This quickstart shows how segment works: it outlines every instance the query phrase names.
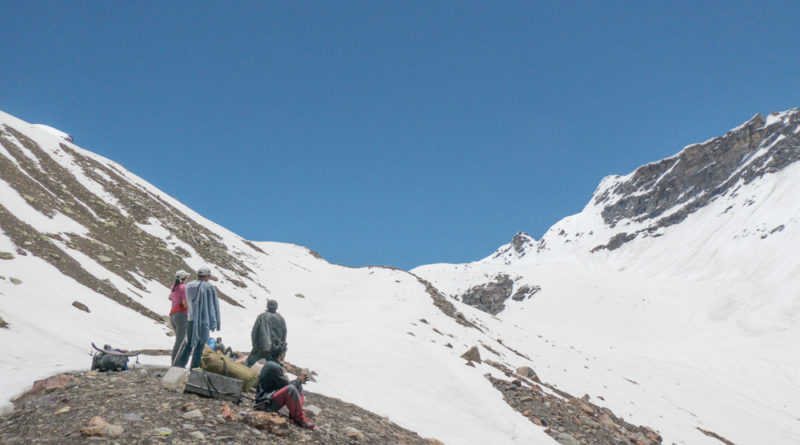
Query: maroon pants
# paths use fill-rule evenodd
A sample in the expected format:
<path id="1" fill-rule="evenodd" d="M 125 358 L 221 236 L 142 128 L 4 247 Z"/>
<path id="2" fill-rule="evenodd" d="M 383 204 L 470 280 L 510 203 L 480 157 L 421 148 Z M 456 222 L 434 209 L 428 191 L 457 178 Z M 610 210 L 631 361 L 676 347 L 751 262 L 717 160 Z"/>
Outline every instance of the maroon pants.
<path id="1" fill-rule="evenodd" d="M 304 396 L 295 386 L 290 384 L 284 387 L 273 394 L 270 400 L 270 409 L 276 411 L 285 406 L 289 409 L 291 421 L 301 425 L 307 422 L 303 409 L 304 400 Z"/>

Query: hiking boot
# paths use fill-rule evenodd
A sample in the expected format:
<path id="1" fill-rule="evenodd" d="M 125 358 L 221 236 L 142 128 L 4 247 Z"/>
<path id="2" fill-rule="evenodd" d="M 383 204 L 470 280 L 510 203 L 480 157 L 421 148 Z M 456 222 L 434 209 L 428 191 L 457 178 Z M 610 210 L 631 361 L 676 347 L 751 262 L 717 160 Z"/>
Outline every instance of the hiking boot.
<path id="1" fill-rule="evenodd" d="M 302 428 L 312 430 L 315 428 L 315 423 L 306 421 L 301 421 L 303 422 L 295 422 L 296 424 L 297 425 Z"/>

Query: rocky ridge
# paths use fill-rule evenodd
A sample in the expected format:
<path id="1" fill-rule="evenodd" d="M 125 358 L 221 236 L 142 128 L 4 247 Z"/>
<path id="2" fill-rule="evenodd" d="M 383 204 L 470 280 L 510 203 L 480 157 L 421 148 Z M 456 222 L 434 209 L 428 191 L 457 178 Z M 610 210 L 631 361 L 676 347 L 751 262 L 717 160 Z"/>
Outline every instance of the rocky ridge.
<path id="1" fill-rule="evenodd" d="M 502 246 L 486 259 L 508 265 L 528 255 L 549 251 L 559 244 L 574 244 L 582 239 L 594 241 L 588 248 L 591 252 L 612 251 L 638 238 L 661 236 L 664 229 L 682 222 L 689 216 L 723 196 L 736 196 L 741 188 L 764 176 L 778 172 L 800 160 L 800 109 L 795 108 L 782 112 L 775 112 L 765 116 L 758 114 L 748 121 L 723 135 L 704 142 L 687 146 L 676 155 L 643 165 L 626 176 L 608 176 L 601 181 L 586 208 L 599 213 L 599 223 L 611 230 L 612 235 L 600 239 L 600 234 L 584 226 L 575 234 L 558 222 L 538 242 L 522 232 L 515 235 L 510 243 Z"/>

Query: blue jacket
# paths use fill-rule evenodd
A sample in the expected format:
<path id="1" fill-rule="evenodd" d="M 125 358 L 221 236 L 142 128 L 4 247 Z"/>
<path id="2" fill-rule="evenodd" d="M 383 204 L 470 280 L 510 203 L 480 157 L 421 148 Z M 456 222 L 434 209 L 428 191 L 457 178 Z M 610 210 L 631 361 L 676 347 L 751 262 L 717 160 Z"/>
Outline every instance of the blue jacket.
<path id="1" fill-rule="evenodd" d="M 186 284 L 186 293 L 192 315 L 194 321 L 193 326 L 192 338 L 197 339 L 201 325 L 211 331 L 220 330 L 221 326 L 218 298 L 215 288 L 207 282 L 196 280 Z"/>

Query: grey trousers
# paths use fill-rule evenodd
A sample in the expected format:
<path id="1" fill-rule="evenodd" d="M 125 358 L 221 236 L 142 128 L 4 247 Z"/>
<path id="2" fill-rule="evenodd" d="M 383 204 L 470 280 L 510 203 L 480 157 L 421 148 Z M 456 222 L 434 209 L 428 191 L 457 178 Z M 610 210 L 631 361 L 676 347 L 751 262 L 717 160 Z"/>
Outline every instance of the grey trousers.
<path id="1" fill-rule="evenodd" d="M 171 363 L 174 363 L 177 354 L 186 336 L 188 314 L 184 312 L 178 312 L 171 315 L 170 319 L 172 326 L 175 331 L 175 344 L 174 344 L 171 356 Z"/>

